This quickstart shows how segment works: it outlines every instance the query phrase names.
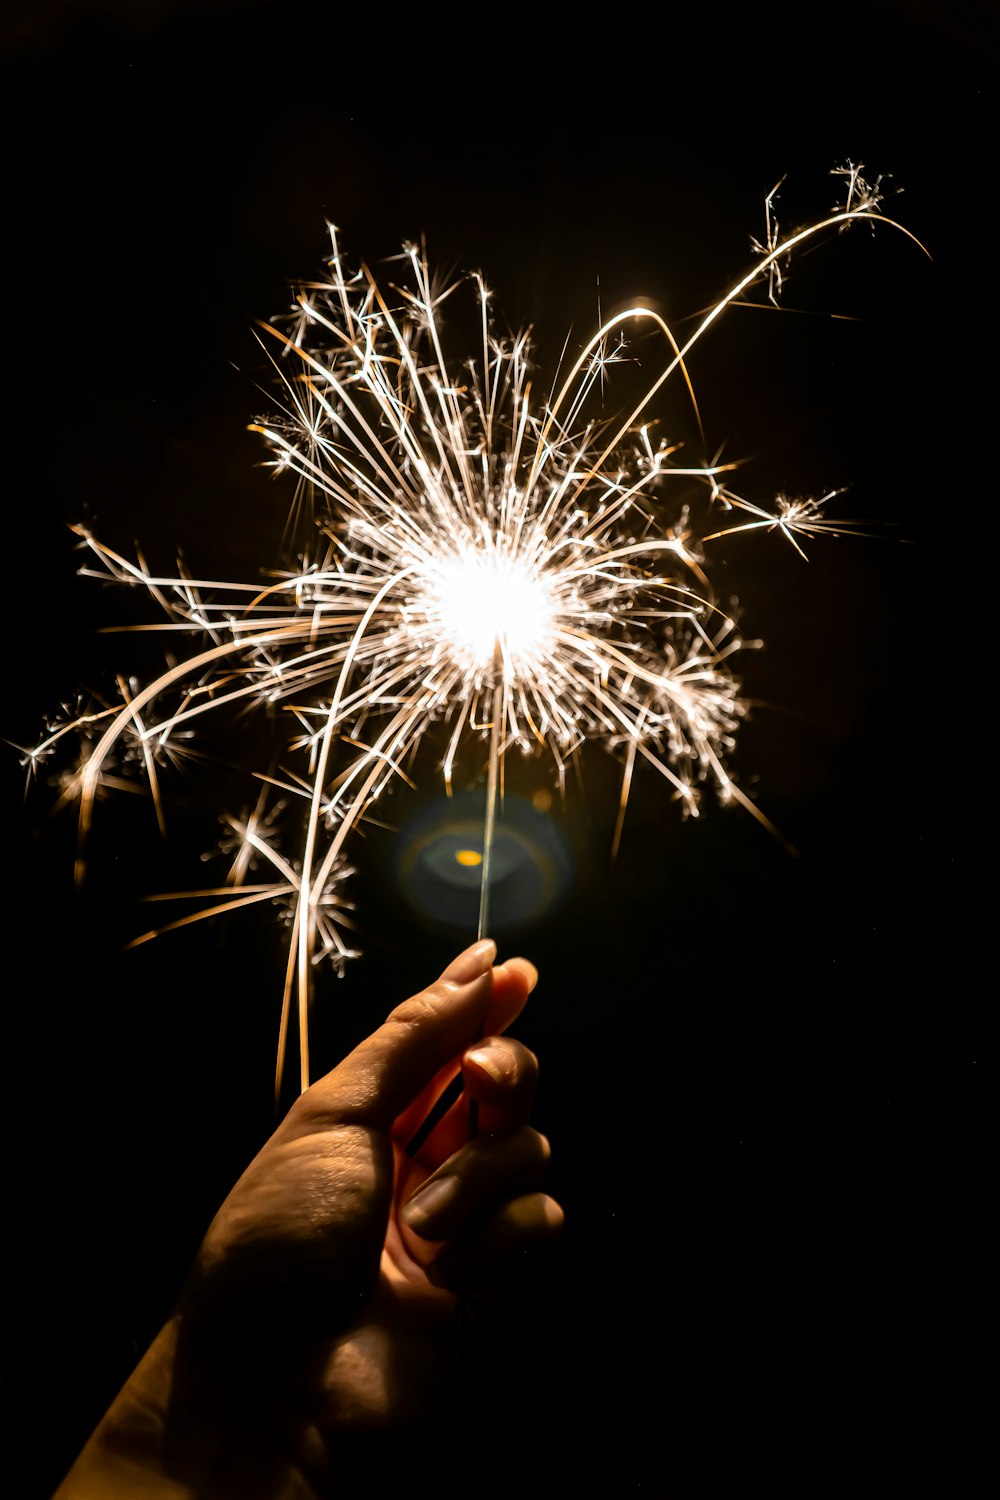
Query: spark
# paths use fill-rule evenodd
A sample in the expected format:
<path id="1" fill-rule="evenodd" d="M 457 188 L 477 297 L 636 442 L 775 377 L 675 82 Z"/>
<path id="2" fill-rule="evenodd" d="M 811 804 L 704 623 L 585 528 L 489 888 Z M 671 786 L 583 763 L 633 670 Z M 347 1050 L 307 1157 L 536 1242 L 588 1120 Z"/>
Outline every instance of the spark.
<path id="1" fill-rule="evenodd" d="M 383 284 L 365 266 L 350 270 L 331 225 L 327 276 L 301 287 L 290 315 L 261 326 L 260 336 L 282 381 L 280 411 L 255 423 L 276 476 L 295 480 L 287 540 L 315 524 L 294 565 L 255 583 L 197 579 L 183 566 L 165 577 L 111 550 L 82 526 L 75 529 L 90 558 L 87 574 L 144 590 L 167 618 L 136 628 L 165 633 L 177 658 L 145 685 L 119 678 L 119 704 L 84 707 L 55 724 L 26 760 L 33 771 L 73 732 L 84 750 L 62 793 L 79 801 L 79 877 L 97 795 L 127 769 L 143 776 L 164 824 L 163 773 L 210 717 L 278 711 L 287 731 L 282 755 L 297 763 L 270 767 L 253 813 L 227 819 L 230 877 L 194 895 L 212 904 L 136 940 L 238 907 L 276 904 L 290 931 L 275 1084 L 280 1089 L 293 1007 L 297 1007 L 301 1086 L 309 1081 L 308 1028 L 315 964 L 326 959 L 340 970 L 348 957 L 345 850 L 390 782 L 404 780 L 431 725 L 446 727 L 440 773 L 450 791 L 464 747 L 479 744 L 488 770 L 480 924 L 486 923 L 493 822 L 505 758 L 515 751 L 548 754 L 559 786 L 580 747 L 596 741 L 624 760 L 616 846 L 638 762 L 654 768 L 688 815 L 696 816 L 706 787 L 768 822 L 732 779 L 726 765 L 745 708 L 731 664 L 742 644 L 735 622 L 710 585 L 702 548 L 738 530 L 775 528 L 801 553 L 797 537 L 850 528 L 825 519 L 822 500 L 777 500 L 774 512 L 738 497 L 729 486 L 730 462 L 681 463 L 681 444 L 654 435 L 661 420 L 650 408 L 669 379 L 681 384 L 701 430 L 686 360 L 724 311 L 760 288 L 775 302 L 790 258 L 805 243 L 861 220 L 886 223 L 874 188 L 848 163 L 845 200 L 824 218 L 781 238 L 770 193 L 757 261 L 681 343 L 656 311 L 636 305 L 605 320 L 541 397 L 534 390 L 529 336 L 500 337 L 481 276 L 438 287 L 421 248 L 405 246 L 399 283 Z M 631 413 L 612 422 L 600 401 L 633 328 L 662 340 L 662 365 Z M 472 290 L 479 354 L 460 365 L 445 351 L 441 306 L 464 287 Z M 707 513 L 738 508 L 754 519 L 722 529 L 695 528 L 687 495 L 700 486 Z M 269 878 L 247 883 L 262 864 Z"/>
<path id="2" fill-rule="evenodd" d="M 740 532 L 761 529 L 779 532 L 805 561 L 807 555 L 797 537 L 823 536 L 870 535 L 859 522 L 827 516 L 823 508 L 827 503 L 843 493 L 843 489 L 834 489 L 819 497 L 790 498 L 780 493 L 775 497 L 773 512 L 749 502 L 720 486 L 720 497 L 731 506 L 753 515 L 756 519 L 725 527 L 702 538 L 705 543 Z"/>

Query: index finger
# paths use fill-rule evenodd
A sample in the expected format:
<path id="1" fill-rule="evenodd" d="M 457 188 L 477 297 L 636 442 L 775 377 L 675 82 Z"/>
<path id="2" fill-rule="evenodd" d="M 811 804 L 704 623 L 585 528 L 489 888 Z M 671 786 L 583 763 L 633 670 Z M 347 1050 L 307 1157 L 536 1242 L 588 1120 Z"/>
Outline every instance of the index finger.
<path id="1" fill-rule="evenodd" d="M 460 1094 L 461 1051 L 453 1055 L 395 1122 L 394 1134 L 401 1143 L 405 1143 L 408 1154 L 415 1155 Z M 537 982 L 538 976 L 535 966 L 525 959 L 515 958 L 493 968 L 493 984 L 481 1031 L 471 1041 L 477 1041 L 486 1035 L 499 1036 L 516 1020 Z"/>
<path id="2" fill-rule="evenodd" d="M 482 940 L 464 951 L 433 984 L 395 1008 L 384 1023 L 323 1078 L 306 1091 L 294 1105 L 287 1122 L 292 1130 L 307 1132 L 346 1122 L 388 1131 L 397 1117 L 423 1092 L 441 1070 L 482 1033 L 492 989 L 492 964 L 496 951 L 493 940 Z"/>

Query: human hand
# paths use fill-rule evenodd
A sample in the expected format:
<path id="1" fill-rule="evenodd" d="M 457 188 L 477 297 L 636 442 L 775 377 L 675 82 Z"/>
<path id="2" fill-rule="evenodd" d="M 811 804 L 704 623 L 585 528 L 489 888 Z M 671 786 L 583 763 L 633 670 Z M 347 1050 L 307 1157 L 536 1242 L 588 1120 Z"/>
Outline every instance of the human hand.
<path id="1" fill-rule="evenodd" d="M 111 1409 L 59 1493 L 60 1500 L 140 1494 L 201 1497 L 314 1496 L 324 1493 L 345 1454 L 374 1433 L 412 1431 L 440 1388 L 451 1351 L 456 1294 L 475 1294 L 529 1247 L 550 1241 L 561 1228 L 562 1210 L 540 1190 L 548 1157 L 548 1142 L 526 1124 L 537 1080 L 537 1060 L 522 1044 L 501 1035 L 521 1011 L 536 980 L 534 967 L 518 958 L 493 968 L 494 944 L 484 940 L 464 952 L 431 987 L 405 1002 L 333 1071 L 303 1094 L 229 1195 L 209 1229 L 173 1318 Z M 460 1065 L 465 1090 L 411 1158 L 405 1148 Z M 468 1140 L 469 1098 L 479 1101 L 479 1134 Z"/>

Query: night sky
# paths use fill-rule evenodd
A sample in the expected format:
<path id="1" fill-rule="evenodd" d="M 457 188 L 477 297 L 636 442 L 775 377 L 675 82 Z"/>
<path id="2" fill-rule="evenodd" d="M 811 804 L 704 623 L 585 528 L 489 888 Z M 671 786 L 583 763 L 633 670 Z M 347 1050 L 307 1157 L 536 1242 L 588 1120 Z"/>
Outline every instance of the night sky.
<path id="1" fill-rule="evenodd" d="M 482 1397 L 495 1444 L 538 1444 L 535 1494 L 902 1493 L 918 1474 L 969 1495 L 983 1401 L 974 1377 L 983 1299 L 989 917 L 986 877 L 992 808 L 988 602 L 992 589 L 989 369 L 996 338 L 987 145 L 996 123 L 997 39 L 985 5 L 819 3 L 798 17 L 764 7 L 741 20 L 560 21 L 572 34 L 535 33 L 539 12 L 393 14 L 256 0 L 41 5 L 4 36 L 6 452 L 6 741 L 27 746 L 78 685 L 113 692 L 114 671 L 148 662 L 134 640 L 97 631 L 156 615 L 142 599 L 77 577 L 72 522 L 168 570 L 179 547 L 194 573 L 252 580 L 277 562 L 287 499 L 247 423 L 274 406 L 254 325 L 287 305 L 290 283 L 319 271 L 332 219 L 349 255 L 375 265 L 421 235 L 442 273 L 483 270 L 503 324 L 532 327 L 542 377 L 607 314 L 644 296 L 682 328 L 746 270 L 768 189 L 787 173 L 780 210 L 788 225 L 832 203 L 831 167 L 852 157 L 904 190 L 886 206 L 932 255 L 887 229 L 829 240 L 794 266 L 782 313 L 733 311 L 691 362 L 708 444 L 744 461 L 736 487 L 757 501 L 848 486 L 840 506 L 876 536 L 815 540 L 805 563 L 777 537 L 754 534 L 727 548 L 713 575 L 740 602 L 742 631 L 766 643 L 740 666 L 751 711 L 732 768 L 796 855 L 738 809 L 713 806 L 686 822 L 655 773 L 638 776 L 617 862 L 609 861 L 619 766 L 594 745 L 550 818 L 568 852 L 566 891 L 541 921 L 514 921 L 497 939 L 536 962 L 543 978 L 517 1030 L 542 1060 L 536 1121 L 553 1142 L 552 1188 L 568 1212 L 558 1259 L 518 1293 Z M 9 1239 L 18 1257 L 10 1386 L 24 1395 L 25 1497 L 48 1495 L 166 1314 L 213 1210 L 268 1133 L 284 934 L 260 911 L 123 950 L 151 921 L 138 896 L 201 883 L 223 796 L 246 797 L 209 743 L 210 760 L 170 788 L 165 842 L 146 801 L 122 794 L 98 807 L 87 888 L 72 890 L 73 824 L 42 777 L 27 795 L 16 749 L 1 759 L 7 846 Z M 358 961 L 317 986 L 316 1066 L 328 1066 L 476 934 L 416 911 L 395 876 L 401 828 L 440 794 L 433 754 L 410 802 L 403 788 L 354 852 Z M 544 760 L 519 768 L 515 790 L 527 798 L 552 777 Z"/>

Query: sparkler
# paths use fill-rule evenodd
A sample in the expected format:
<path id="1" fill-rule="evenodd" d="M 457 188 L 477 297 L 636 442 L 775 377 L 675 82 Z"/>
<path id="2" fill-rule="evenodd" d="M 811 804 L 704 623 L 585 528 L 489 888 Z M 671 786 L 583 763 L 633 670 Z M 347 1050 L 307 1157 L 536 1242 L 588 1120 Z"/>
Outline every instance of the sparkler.
<path id="1" fill-rule="evenodd" d="M 822 500 L 779 498 L 773 513 L 736 495 L 729 485 L 732 463 L 682 464 L 678 446 L 654 437 L 653 403 L 668 381 L 681 382 L 701 430 L 685 359 L 723 313 L 761 287 L 776 302 L 787 263 L 802 244 L 861 220 L 884 223 L 878 190 L 852 165 L 843 170 L 847 194 L 824 218 L 782 238 L 768 195 L 765 239 L 754 265 L 681 342 L 656 312 L 635 305 L 602 323 L 545 397 L 534 390 L 527 334 L 504 341 L 497 334 L 481 276 L 437 290 L 422 250 L 406 248 L 401 282 L 382 286 L 367 268 L 349 269 L 332 226 L 327 276 L 300 288 L 290 317 L 263 326 L 261 337 L 281 377 L 282 408 L 273 419 L 256 423 L 276 473 L 295 477 L 291 535 L 307 536 L 293 566 L 256 584 L 160 575 L 110 549 L 83 527 L 74 528 L 91 555 L 84 573 L 146 590 L 166 619 L 143 627 L 191 645 L 145 686 L 119 679 L 120 701 L 66 714 L 27 757 L 32 769 L 74 738 L 83 754 L 63 780 L 61 798 L 79 801 L 79 879 L 98 790 L 138 770 L 163 822 L 162 776 L 208 717 L 253 710 L 278 711 L 287 731 L 282 764 L 264 775 L 254 812 L 228 820 L 232 865 L 225 883 L 198 893 L 209 905 L 136 940 L 238 907 L 277 901 L 291 926 L 278 1043 L 277 1085 L 280 1089 L 293 1006 L 297 1007 L 301 1086 L 309 1082 L 308 1021 L 314 966 L 323 959 L 340 969 L 351 955 L 344 895 L 348 841 L 391 781 L 406 778 L 429 726 L 447 726 L 441 773 L 450 792 L 463 746 L 484 745 L 487 791 L 478 929 L 489 925 L 490 855 L 506 757 L 514 750 L 547 752 L 561 787 L 569 761 L 587 741 L 598 741 L 624 759 L 616 844 L 638 760 L 653 766 L 689 815 L 707 786 L 767 821 L 732 780 L 725 763 L 745 707 L 730 662 L 742 644 L 704 569 L 703 544 L 745 529 L 775 528 L 802 553 L 801 537 L 851 528 L 824 517 Z M 592 414 L 611 365 L 621 358 L 626 328 L 638 326 L 662 340 L 663 365 L 632 411 L 618 421 Z M 470 284 L 475 298 L 479 356 L 460 368 L 445 351 L 442 306 Z M 699 533 L 678 482 L 728 523 Z M 289 808 L 301 813 L 295 848 L 284 853 Z"/>

